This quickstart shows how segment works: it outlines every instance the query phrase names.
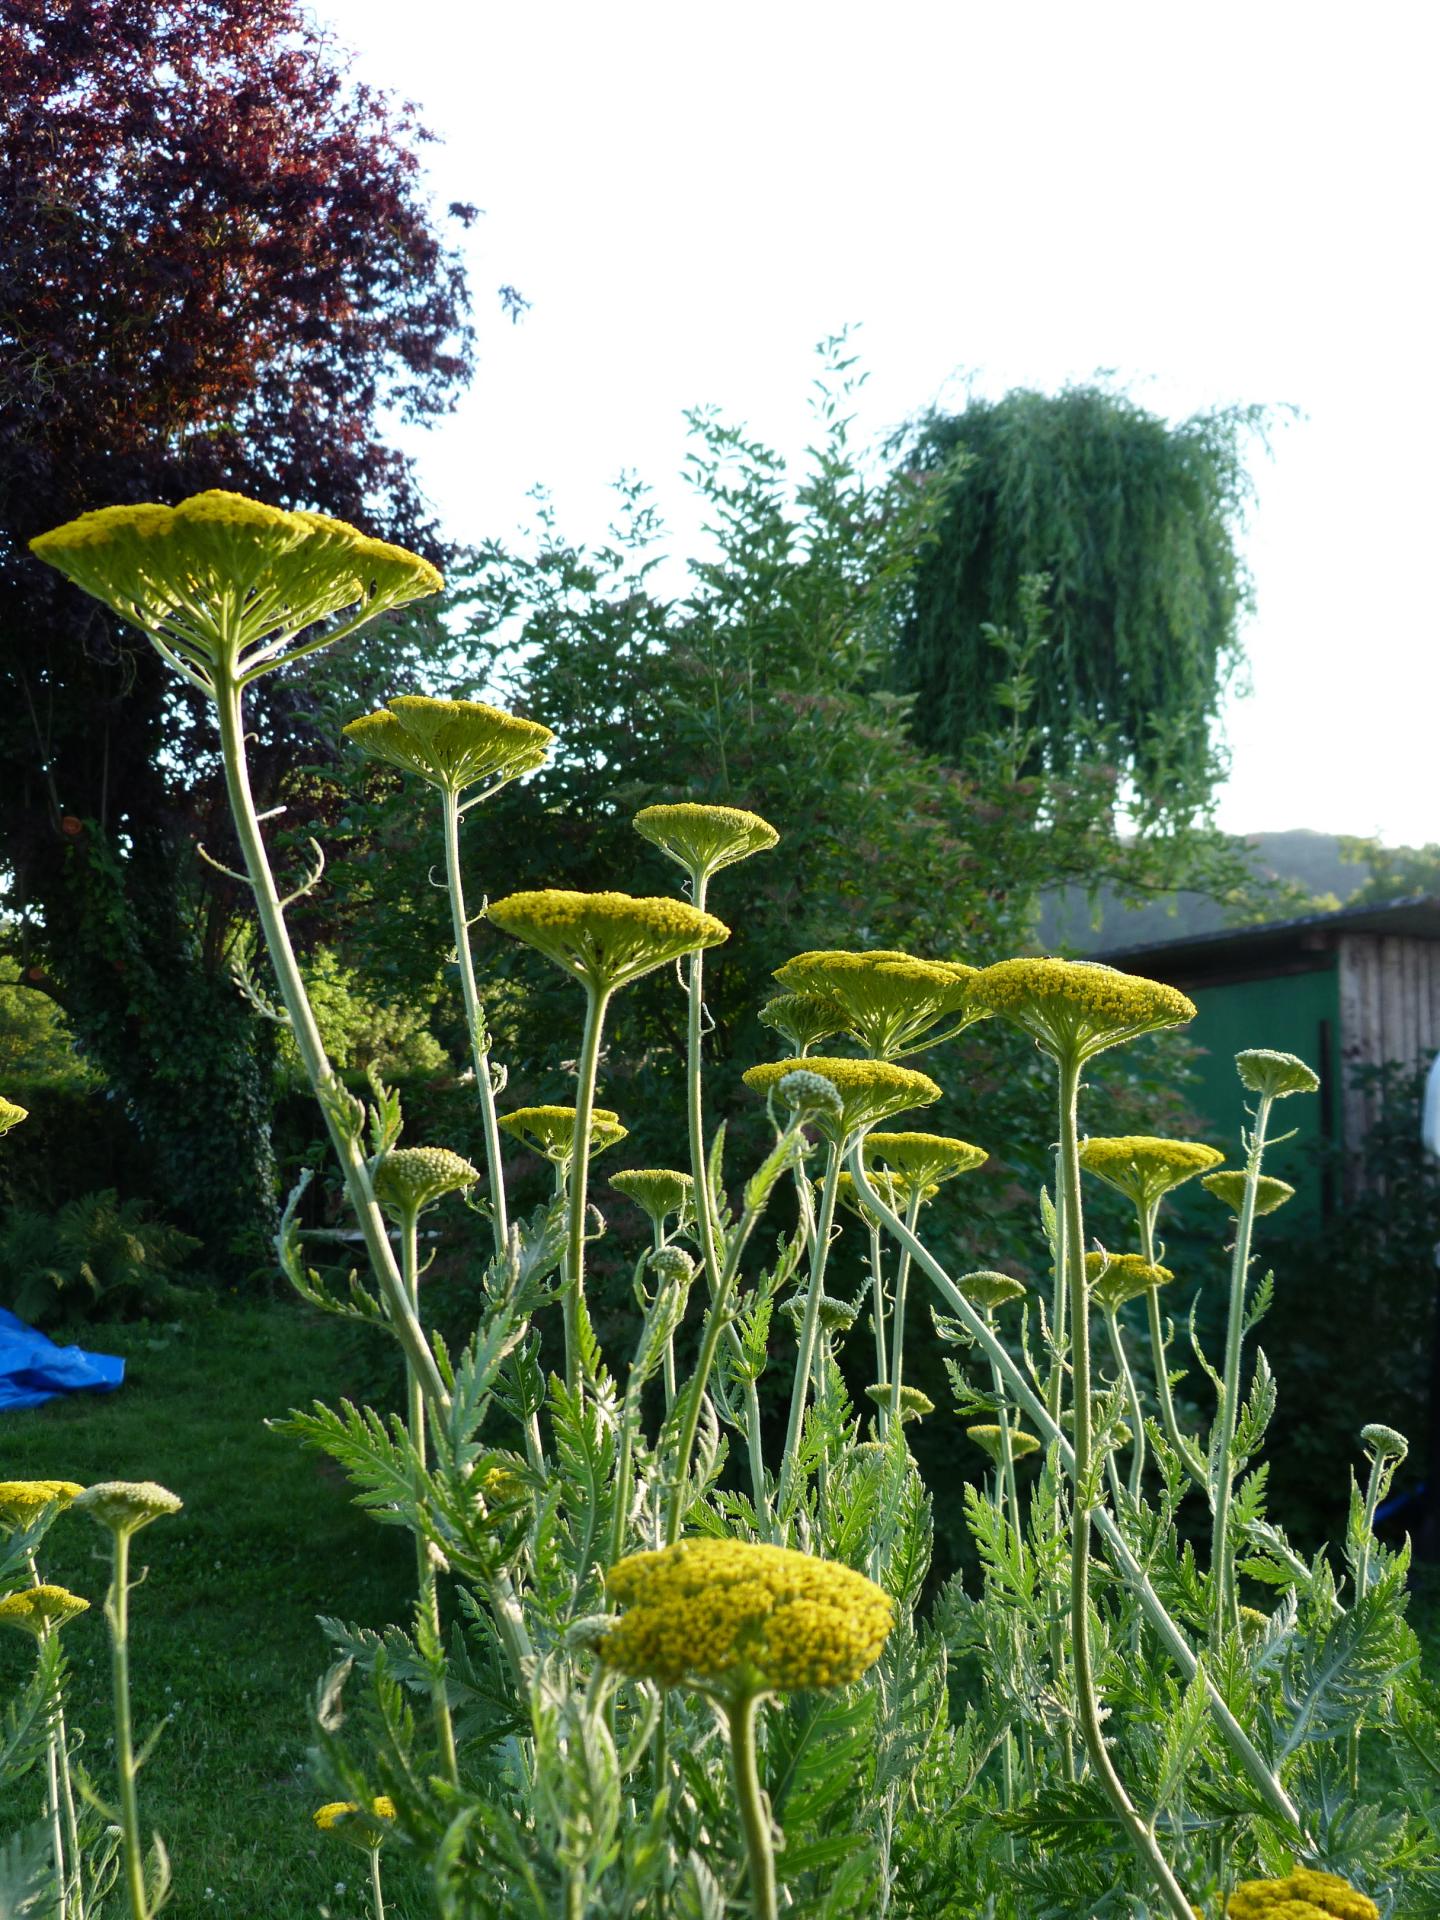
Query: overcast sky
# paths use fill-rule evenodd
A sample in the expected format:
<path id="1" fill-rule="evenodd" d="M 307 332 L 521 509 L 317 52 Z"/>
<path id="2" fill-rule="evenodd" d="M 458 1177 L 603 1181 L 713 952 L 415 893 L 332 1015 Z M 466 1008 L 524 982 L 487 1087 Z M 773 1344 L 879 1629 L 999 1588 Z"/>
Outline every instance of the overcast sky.
<path id="1" fill-rule="evenodd" d="M 543 481 L 573 538 L 604 531 L 608 483 L 625 467 L 645 475 L 682 540 L 693 526 L 680 480 L 686 407 L 712 402 L 788 453 L 804 448 L 814 342 L 850 323 L 869 372 L 860 423 L 877 436 L 926 406 L 1114 371 L 1140 402 L 1172 417 L 1230 402 L 1290 403 L 1304 413 L 1255 456 L 1258 497 L 1247 542 L 1259 609 L 1246 634 L 1252 692 L 1226 713 L 1234 769 L 1218 817 L 1235 832 L 1307 827 L 1412 842 L 1440 840 L 1440 676 L 1433 581 L 1440 412 L 1435 380 L 1435 74 L 1440 15 L 1432 5 L 1196 4 L 809 4 L 809 0 L 469 4 L 458 0 L 320 0 L 363 77 L 415 99 L 443 144 L 429 151 L 435 195 L 486 209 L 467 241 L 482 349 L 477 381 L 453 420 L 414 441 L 424 483 L 456 537 L 512 536 L 528 522 L 527 490 Z M 501 316 L 492 289 L 512 282 L 533 305 L 517 326 Z"/>

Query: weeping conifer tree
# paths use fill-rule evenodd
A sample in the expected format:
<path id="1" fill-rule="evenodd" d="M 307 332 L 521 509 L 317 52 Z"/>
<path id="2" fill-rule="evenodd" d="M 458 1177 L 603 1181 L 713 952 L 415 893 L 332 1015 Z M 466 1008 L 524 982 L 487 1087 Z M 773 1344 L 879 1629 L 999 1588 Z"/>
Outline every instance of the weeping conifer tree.
<path id="1" fill-rule="evenodd" d="M 1251 490 L 1244 453 L 1267 419 L 1259 407 L 1216 410 L 1173 425 L 1115 393 L 1087 385 L 1048 395 L 1020 389 L 998 401 L 972 400 L 959 415 L 930 414 L 911 433 L 903 451 L 911 468 L 944 475 L 951 501 L 916 579 L 913 609 L 896 650 L 897 681 L 915 700 L 913 726 L 920 745 L 958 759 L 967 741 L 993 722 L 995 686 L 1011 671 L 993 630 L 1024 628 L 1026 582 L 1047 575 L 1048 640 L 1036 675 L 1033 760 L 1060 774 L 1100 748 L 1133 782 L 1137 810 L 1152 817 L 1188 820 L 1207 801 L 1221 772 L 1211 736 L 1220 696 L 1239 655 L 1239 621 L 1251 608 L 1251 582 L 1236 541 Z"/>

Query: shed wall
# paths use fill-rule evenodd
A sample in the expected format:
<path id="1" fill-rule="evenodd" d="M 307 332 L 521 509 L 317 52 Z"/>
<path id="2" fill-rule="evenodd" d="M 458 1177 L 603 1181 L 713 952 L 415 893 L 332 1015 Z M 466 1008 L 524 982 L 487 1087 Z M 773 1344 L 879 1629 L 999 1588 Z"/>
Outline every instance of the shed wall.
<path id="1" fill-rule="evenodd" d="M 1357 1153 L 1375 1116 L 1375 1101 L 1349 1087 L 1349 1070 L 1357 1064 L 1378 1065 L 1393 1059 L 1408 1067 L 1420 1066 L 1440 1045 L 1440 942 L 1414 937 L 1345 933 L 1337 943 L 1342 1057 L 1344 1066 L 1343 1135 L 1347 1151 Z"/>

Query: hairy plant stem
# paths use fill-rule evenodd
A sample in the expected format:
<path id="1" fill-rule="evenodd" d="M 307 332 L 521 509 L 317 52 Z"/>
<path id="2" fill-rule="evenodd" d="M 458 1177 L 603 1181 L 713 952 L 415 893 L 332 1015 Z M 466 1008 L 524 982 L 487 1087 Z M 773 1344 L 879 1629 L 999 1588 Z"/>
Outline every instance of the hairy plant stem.
<path id="1" fill-rule="evenodd" d="M 884 1295 L 882 1269 L 882 1244 L 879 1226 L 876 1222 L 869 1227 L 870 1266 L 872 1293 L 872 1323 L 875 1347 L 877 1382 L 883 1385 L 891 1382 L 886 1336 Z M 887 1419 L 897 1415 L 897 1398 L 892 1387 L 890 1399 L 883 1411 Z"/>
<path id="2" fill-rule="evenodd" d="M 1204 1462 L 1194 1445 L 1179 1429 L 1169 1380 L 1167 1346 L 1163 1330 L 1157 1289 L 1149 1287 L 1146 1291 L 1147 1318 L 1152 1360 L 1163 1427 L 1168 1442 L 1181 1460 L 1195 1485 L 1203 1492 L 1208 1492 L 1209 1481 Z M 1156 1264 L 1154 1236 L 1157 1205 L 1149 1207 L 1136 1205 L 1141 1258 L 1150 1266 Z"/>
<path id="3" fill-rule="evenodd" d="M 589 1326 L 584 1290 L 584 1255 L 590 1145 L 595 1088 L 605 1018 L 611 991 L 587 985 L 586 1017 L 577 1074 L 575 1125 L 569 1174 L 566 1287 L 563 1299 L 566 1387 L 573 1393 L 581 1391 L 580 1349 L 582 1332 Z"/>
<path id="4" fill-rule="evenodd" d="M 1058 1430 L 1063 1412 L 1067 1313 L 1067 1267 L 1064 1245 L 1065 1224 L 1062 1213 L 1056 1213 L 1054 1227 L 1055 1236 L 1052 1257 L 1051 1361 L 1045 1388 L 1045 1402 L 1053 1426 Z M 1056 1689 L 1063 1691 L 1068 1666 L 1065 1644 L 1063 1599 L 1052 1584 L 1046 1597 L 1049 1616 L 1048 1639 L 1051 1669 Z M 1072 1782 L 1077 1774 L 1071 1727 L 1067 1719 L 1061 1729 L 1063 1777 Z M 1054 1475 L 1050 1519 L 1051 1532 L 1058 1540 L 1063 1531 L 1059 1474 Z M 1057 1146 L 1055 1162 L 1055 1190 L 1058 1198 L 1060 1179 L 1060 1151 Z"/>
<path id="5" fill-rule="evenodd" d="M 794 1381 L 776 1505 L 778 1513 L 783 1515 L 794 1476 L 816 1350 L 819 1313 L 833 1223 L 842 1153 L 841 1143 L 833 1140 L 827 1147 L 827 1159 Z"/>
<path id="6" fill-rule="evenodd" d="M 1212 1643 L 1217 1643 L 1225 1628 L 1239 1626 L 1229 1522 L 1234 1473 L 1232 1452 L 1237 1420 L 1248 1273 L 1257 1192 L 1272 1096 L 1260 1095 L 1247 1156 L 1245 1185 L 1233 1251 L 1222 1398 L 1212 1445 L 1211 1464 L 1213 1513 L 1211 1561 Z"/>
<path id="7" fill-rule="evenodd" d="M 902 1246 L 899 1251 L 892 1318 L 890 1365 L 890 1413 L 893 1421 L 900 1418 L 900 1399 L 903 1382 L 903 1359 L 908 1283 L 911 1261 L 908 1249 Z M 904 1218 L 907 1228 L 914 1233 L 924 1197 L 918 1189 L 910 1194 Z M 878 1246 L 879 1230 L 877 1225 L 871 1232 Z"/>
<path id="8" fill-rule="evenodd" d="M 417 1568 L 417 1608 L 426 1621 L 437 1648 L 443 1648 L 437 1577 L 427 1538 L 417 1529 L 414 1536 Z M 458 1760 L 452 1719 L 444 1677 L 442 1673 L 431 1677 L 432 1710 L 445 1776 L 453 1787 L 459 1785 Z M 418 1212 L 413 1208 L 406 1213 L 401 1228 L 402 1274 L 411 1306 L 418 1316 L 419 1278 L 418 1251 Z M 426 1404 L 418 1382 L 407 1364 L 408 1421 L 411 1441 L 421 1471 L 426 1463 Z"/>
<path id="9" fill-rule="evenodd" d="M 370 1847 L 370 1871 L 372 1899 L 374 1910 L 374 1920 L 385 1920 L 385 1908 L 381 1880 L 380 1855 L 382 1850 L 378 1844 Z"/>
<path id="10" fill-rule="evenodd" d="M 69 1895 L 72 1867 L 67 1860 L 61 1813 L 55 1715 L 55 1698 L 53 1693 L 47 1704 L 46 1721 L 47 1744 L 46 1749 L 47 1787 L 45 1810 L 51 1829 L 51 1846 L 55 1874 L 56 1920 L 69 1920 Z M 48 1627 L 36 1638 L 41 1657 L 54 1628 Z"/>
<path id="11" fill-rule="evenodd" d="M 1355 1575 L 1356 1601 L 1362 1600 L 1368 1591 L 1370 1557 L 1375 1517 L 1385 1476 L 1385 1460 L 1378 1455 L 1372 1456 L 1363 1515 L 1363 1529 Z M 1357 1716 L 1347 1735 L 1347 1765 L 1352 1793 L 1359 1794 L 1360 1746 L 1363 1721 Z"/>
<path id="12" fill-rule="evenodd" d="M 406 1295 L 384 1221 L 373 1194 L 357 1128 L 344 1117 L 350 1098 L 328 1059 L 292 947 L 254 805 L 245 752 L 241 689 L 234 676 L 217 672 L 215 696 L 227 793 L 244 865 L 290 1027 L 320 1105 L 354 1213 L 392 1325 L 428 1403 L 443 1410 L 449 1399 L 432 1353 Z"/>
<path id="13" fill-rule="evenodd" d="M 1093 1486 L 1092 1413 L 1089 1313 L 1078 1156 L 1077 1111 L 1081 1062 L 1072 1058 L 1059 1061 L 1059 1213 L 1064 1225 L 1062 1239 L 1071 1307 L 1074 1396 L 1074 1443 L 1070 1591 L 1072 1655 L 1078 1714 L 1087 1756 L 1134 1850 L 1151 1871 L 1175 1920 L 1193 1920 L 1191 1908 L 1151 1829 L 1137 1811 L 1111 1759 L 1104 1737 L 1090 1645 L 1089 1571 L 1093 1505 L 1098 1503 L 1098 1487 Z"/>
<path id="14" fill-rule="evenodd" d="M 63 1707 L 63 1691 L 58 1681 L 47 1712 L 47 1767 L 50 1793 L 49 1806 L 54 1824 L 53 1842 L 60 1893 L 57 1920 L 85 1920 L 83 1869 Z M 25 1555 L 32 1587 L 42 1586 L 36 1555 L 32 1551 Z M 59 1822 L 62 1806 L 64 1817 L 64 1840 Z M 68 1872 L 65 1862 L 68 1851 Z"/>
<path id="15" fill-rule="evenodd" d="M 448 891 L 466 1022 L 484 1132 L 495 1255 L 502 1257 L 508 1244 L 508 1224 L 494 1086 L 488 1048 L 489 1036 L 476 984 L 460 862 L 458 793 L 448 788 L 442 789 Z"/>
<path id="16" fill-rule="evenodd" d="M 132 1920 L 150 1920 L 145 1882 L 133 1742 L 128 1655 L 129 1529 L 113 1529 L 113 1572 L 104 1610 L 111 1636 L 115 1729 L 114 1740 L 119 1789 L 122 1839 L 122 1875 Z"/>
<path id="17" fill-rule="evenodd" d="M 926 1275 L 951 1312 L 959 1319 L 1033 1421 L 1042 1440 L 1056 1447 L 1062 1463 L 1073 1474 L 1075 1451 L 1050 1413 L 1042 1392 L 1018 1365 L 956 1284 L 924 1244 L 876 1194 L 862 1166 L 859 1136 L 849 1144 L 849 1166 L 859 1194 L 898 1242 L 909 1246 L 915 1263 Z M 1102 1507 L 1094 1516 L 1095 1528 L 1105 1543 L 1107 1554 L 1187 1681 L 1204 1669 L 1108 1512 Z M 1298 1810 L 1207 1674 L 1202 1678 L 1213 1721 L 1245 1771 L 1276 1815 L 1303 1836 L 1305 1830 Z"/>
<path id="18" fill-rule="evenodd" d="M 725 1704 L 732 1763 L 732 1774 L 745 1841 L 750 1883 L 752 1920 L 778 1920 L 778 1897 L 769 1813 L 759 1776 L 756 1743 L 756 1725 L 760 1699 L 752 1693 Z"/>
<path id="19" fill-rule="evenodd" d="M 1129 1489 L 1131 1499 L 1138 1501 L 1141 1493 L 1146 1456 L 1143 1409 L 1116 1312 L 1107 1308 L 1104 1312 L 1108 1342 L 1125 1386 L 1132 1430 L 1132 1455 Z M 1152 1295 L 1156 1289 L 1151 1288 L 1146 1291 Z"/>

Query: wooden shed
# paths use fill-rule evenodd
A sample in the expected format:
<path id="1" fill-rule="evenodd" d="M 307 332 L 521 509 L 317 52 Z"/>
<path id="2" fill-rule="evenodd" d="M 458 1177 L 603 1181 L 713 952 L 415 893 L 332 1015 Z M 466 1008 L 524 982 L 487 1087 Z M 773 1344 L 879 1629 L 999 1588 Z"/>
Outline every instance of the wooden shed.
<path id="1" fill-rule="evenodd" d="M 1285 1124 L 1298 1128 L 1297 1139 L 1281 1149 L 1273 1170 L 1294 1182 L 1305 1210 L 1327 1214 L 1343 1197 L 1321 1173 L 1311 1146 L 1318 1139 L 1342 1142 L 1350 1156 L 1357 1152 L 1374 1117 L 1365 1095 L 1350 1085 L 1354 1066 L 1394 1061 L 1410 1069 L 1426 1064 L 1440 1045 L 1440 897 L 1350 909 L 1112 951 L 1093 956 L 1113 966 L 1174 984 L 1194 999 L 1199 1013 L 1188 1034 L 1202 1050 L 1192 1102 L 1213 1128 L 1217 1142 L 1237 1149 L 1242 1106 L 1232 1058 L 1243 1047 L 1270 1046 L 1298 1054 L 1317 1070 L 1322 1082 L 1319 1099 L 1286 1103 Z"/>

